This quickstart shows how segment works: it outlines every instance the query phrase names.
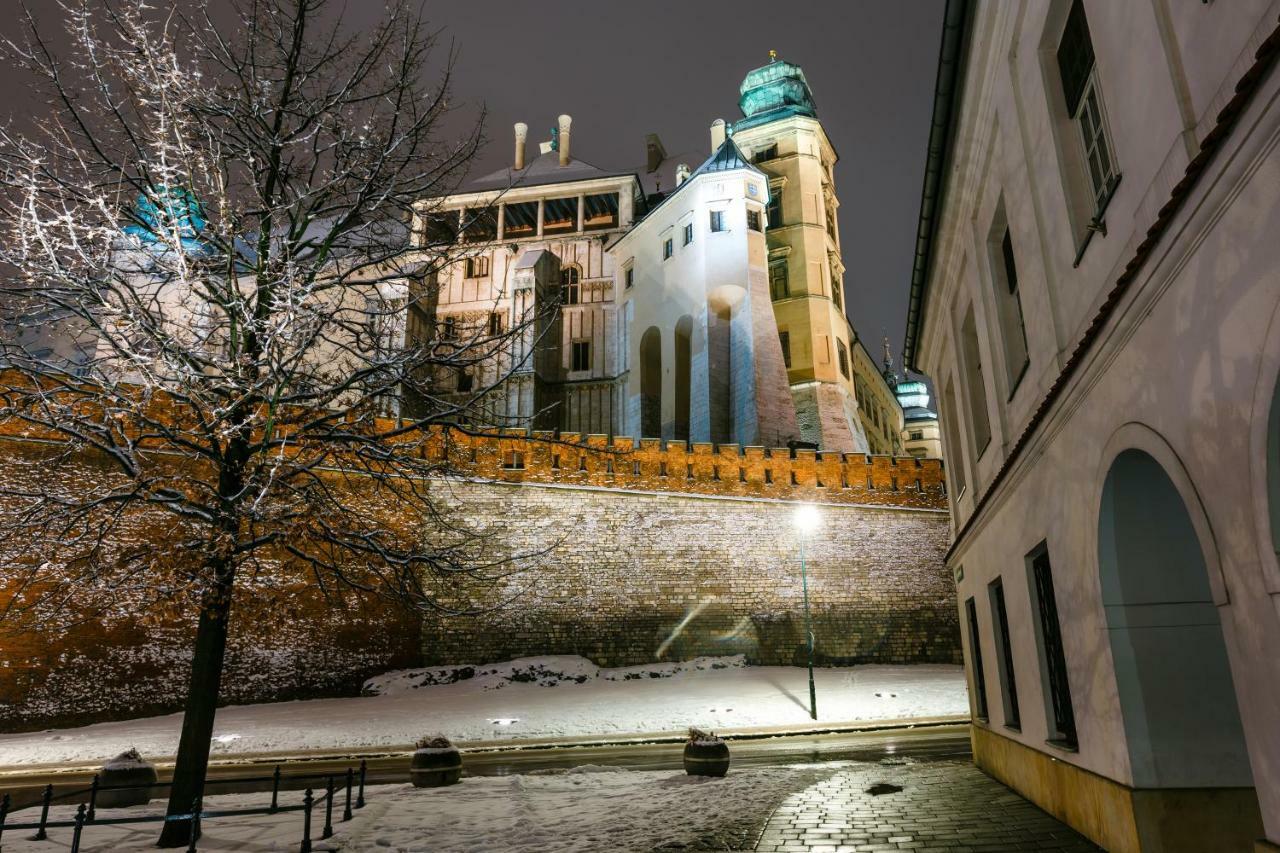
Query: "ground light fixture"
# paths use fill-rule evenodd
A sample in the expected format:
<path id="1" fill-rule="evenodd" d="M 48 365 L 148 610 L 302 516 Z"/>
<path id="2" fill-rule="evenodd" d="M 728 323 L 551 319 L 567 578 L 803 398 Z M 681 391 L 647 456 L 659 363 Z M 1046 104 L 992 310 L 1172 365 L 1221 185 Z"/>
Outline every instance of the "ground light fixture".
<path id="1" fill-rule="evenodd" d="M 809 504 L 800 504 L 793 513 L 793 524 L 798 534 L 799 552 L 805 620 L 808 645 L 808 679 L 811 719 L 817 721 L 816 702 L 816 691 L 814 677 L 814 657 L 815 639 L 812 624 L 809 601 L 805 547 L 806 538 L 821 525 L 821 514 L 816 506 Z"/>

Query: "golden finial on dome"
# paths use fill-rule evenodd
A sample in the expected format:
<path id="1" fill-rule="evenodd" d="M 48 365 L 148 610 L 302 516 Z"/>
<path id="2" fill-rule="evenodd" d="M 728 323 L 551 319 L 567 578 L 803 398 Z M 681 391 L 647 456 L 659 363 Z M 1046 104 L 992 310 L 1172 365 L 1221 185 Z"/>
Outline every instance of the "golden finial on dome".
<path id="1" fill-rule="evenodd" d="M 776 61 L 777 57 L 777 53 L 776 50 L 770 49 L 768 53 L 769 53 L 769 58 L 771 63 Z"/>

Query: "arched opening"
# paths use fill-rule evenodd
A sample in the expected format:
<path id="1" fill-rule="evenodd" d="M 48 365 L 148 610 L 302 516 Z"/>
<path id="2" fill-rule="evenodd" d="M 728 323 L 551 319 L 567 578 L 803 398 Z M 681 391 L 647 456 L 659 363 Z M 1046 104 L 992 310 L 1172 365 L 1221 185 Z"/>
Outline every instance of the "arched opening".
<path id="1" fill-rule="evenodd" d="M 660 438 L 662 422 L 661 410 L 662 406 L 662 366 L 661 337 L 659 329 L 655 327 L 649 327 L 643 334 L 640 345 L 641 437 Z"/>
<path id="2" fill-rule="evenodd" d="M 1102 595 L 1135 787 L 1233 787 L 1253 785 L 1218 609 L 1214 603 L 1203 549 L 1185 502 L 1161 464 L 1144 451 L 1129 448 L 1115 458 L 1104 482 L 1099 519 L 1099 559 Z"/>
<path id="3" fill-rule="evenodd" d="M 727 443 L 732 441 L 731 378 L 731 304 L 726 300 L 713 300 L 708 303 L 707 327 L 708 403 L 710 440 L 715 443 Z"/>
<path id="4" fill-rule="evenodd" d="M 693 317 L 686 315 L 680 318 L 675 327 L 674 342 L 674 360 L 675 364 L 674 389 L 674 416 L 673 439 L 688 441 L 690 436 L 690 394 Z"/>

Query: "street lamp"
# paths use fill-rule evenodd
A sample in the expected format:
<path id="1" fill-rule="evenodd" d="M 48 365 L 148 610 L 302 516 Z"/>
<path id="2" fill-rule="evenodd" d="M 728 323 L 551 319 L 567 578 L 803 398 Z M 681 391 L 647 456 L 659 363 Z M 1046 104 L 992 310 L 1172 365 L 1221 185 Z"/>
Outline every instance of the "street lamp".
<path id="1" fill-rule="evenodd" d="M 816 702 L 816 692 L 814 678 L 814 655 L 815 641 L 810 612 L 805 554 L 805 537 L 817 529 L 821 522 L 821 517 L 816 506 L 804 504 L 797 507 L 793 515 L 793 522 L 798 534 L 806 631 L 808 640 L 808 680 L 811 718 L 817 721 Z"/>

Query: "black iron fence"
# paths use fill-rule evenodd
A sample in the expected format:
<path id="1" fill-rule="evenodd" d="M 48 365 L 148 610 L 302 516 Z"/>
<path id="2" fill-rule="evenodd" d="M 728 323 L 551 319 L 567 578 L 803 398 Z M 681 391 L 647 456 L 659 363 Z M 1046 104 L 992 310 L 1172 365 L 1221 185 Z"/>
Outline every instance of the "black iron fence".
<path id="1" fill-rule="evenodd" d="M 276 765 L 271 776 L 226 777 L 206 780 L 206 787 L 221 784 L 247 784 L 272 783 L 270 805 L 256 808 L 204 810 L 201 797 L 194 800 L 189 813 L 174 815 L 154 815 L 101 818 L 97 816 L 97 797 L 100 792 L 117 790 L 166 789 L 172 785 L 172 781 L 143 784 L 133 783 L 102 785 L 95 774 L 89 787 L 54 794 L 53 785 L 46 785 L 40 803 L 40 819 L 35 822 L 10 822 L 10 794 L 0 796 L 0 850 L 5 831 L 36 830 L 30 840 L 46 840 L 49 828 L 72 828 L 71 853 L 78 853 L 83 834 L 94 826 L 177 821 L 190 821 L 191 833 L 187 853 L 196 853 L 203 820 L 231 816 L 303 812 L 302 836 L 299 848 L 300 853 L 311 853 L 313 813 L 320 805 L 324 805 L 324 824 L 319 837 L 323 840 L 333 836 L 333 813 L 335 796 L 341 794 L 344 801 L 340 822 L 351 821 L 354 809 L 364 808 L 365 799 L 366 762 L 362 760 L 358 769 L 348 766 L 343 774 L 282 774 L 280 765 Z M 324 791 L 317 796 L 311 787 L 305 787 L 302 803 L 294 805 L 279 805 L 281 782 L 296 783 L 307 780 L 325 780 Z M 72 820 L 49 820 L 49 810 L 54 801 L 74 800 L 86 797 L 80 803 Z"/>

